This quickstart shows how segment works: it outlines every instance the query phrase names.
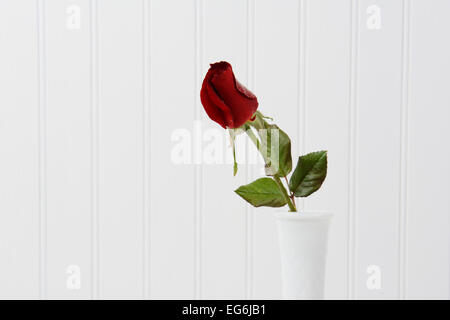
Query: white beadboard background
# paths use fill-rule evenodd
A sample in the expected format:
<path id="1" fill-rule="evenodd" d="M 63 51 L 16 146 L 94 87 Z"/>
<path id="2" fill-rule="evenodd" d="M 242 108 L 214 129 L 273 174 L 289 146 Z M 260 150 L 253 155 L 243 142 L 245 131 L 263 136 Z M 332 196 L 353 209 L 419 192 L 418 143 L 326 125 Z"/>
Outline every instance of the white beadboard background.
<path id="1" fill-rule="evenodd" d="M 276 118 L 276 122 L 293 138 L 293 155 L 321 149 L 329 149 L 329 175 L 321 191 L 300 203 L 302 208 L 331 210 L 335 215 L 330 236 L 326 286 L 327 298 L 356 299 L 449 299 L 450 279 L 450 18 L 450 0 L 83 0 L 1 0 L 0 5 L 0 298 L 110 299 L 210 298 L 263 299 L 280 297 L 280 273 L 272 209 L 252 209 L 234 194 L 232 189 L 261 175 L 259 165 L 241 165 L 237 178 L 232 176 L 231 164 L 175 164 L 171 162 L 172 134 L 176 129 L 188 129 L 192 134 L 220 128 L 206 117 L 199 100 L 200 85 L 209 63 L 224 59 L 231 63 L 239 80 L 253 90 L 260 100 L 260 110 Z M 373 5 L 380 9 L 381 29 L 371 29 L 366 25 Z M 70 265 L 80 269 L 80 288 L 67 287 Z M 373 264 L 380 269 L 381 288 L 374 289 L 367 284 Z M 80 29 L 66 28 L 74 7 L 80 9 Z"/>

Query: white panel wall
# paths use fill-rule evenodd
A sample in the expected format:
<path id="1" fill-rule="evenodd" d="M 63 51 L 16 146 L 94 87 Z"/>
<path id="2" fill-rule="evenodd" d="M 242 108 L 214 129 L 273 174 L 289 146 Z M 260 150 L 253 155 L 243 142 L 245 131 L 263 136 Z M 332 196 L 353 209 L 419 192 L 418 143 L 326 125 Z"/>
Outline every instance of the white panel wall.
<path id="1" fill-rule="evenodd" d="M 79 29 L 67 29 L 67 8 L 75 3 L 71 1 L 52 0 L 43 2 L 44 41 L 45 53 L 45 107 L 45 148 L 46 213 L 46 237 L 45 250 L 47 282 L 46 298 L 91 298 L 92 276 L 91 252 L 92 248 L 92 174 L 91 77 L 91 48 L 90 1 L 78 1 L 76 10 L 80 10 L 81 20 Z M 67 282 L 69 274 L 73 270 L 80 274 L 82 283 L 80 289 L 68 290 Z"/>
<path id="2" fill-rule="evenodd" d="M 358 298 L 398 298 L 399 244 L 398 239 L 399 223 L 400 149 L 402 80 L 402 24 L 398 23 L 402 16 L 402 1 L 359 1 L 356 8 L 359 19 L 353 27 L 357 34 L 353 46 L 356 46 L 356 59 L 354 92 L 355 114 L 355 195 L 355 212 L 353 224 L 355 237 L 355 243 L 353 260 L 355 276 L 353 295 Z M 366 285 L 367 273 L 379 268 L 383 276 L 381 290 L 373 290 Z M 371 22 L 371 17 L 379 12 L 380 17 L 379 25 Z M 375 240 L 372 230 L 380 230 L 379 237 Z"/>
<path id="3" fill-rule="evenodd" d="M 244 299 L 246 290 L 246 230 L 245 226 L 246 216 L 246 206 L 236 196 L 233 190 L 246 181 L 246 167 L 240 164 L 238 175 L 234 178 L 232 164 L 203 164 L 200 179 L 201 205 L 200 209 L 201 233 L 201 290 L 200 297 Z M 202 76 L 208 67 L 208 63 L 225 60 L 230 62 L 236 71 L 236 77 L 245 79 L 248 71 L 247 48 L 247 2 L 238 0 L 213 0 L 211 1 L 199 1 L 201 25 L 200 31 L 202 58 L 199 62 L 201 66 Z M 211 128 L 217 129 L 218 125 L 209 120 L 205 113 L 201 110 L 202 129 L 204 133 Z M 217 270 L 222 270 L 221 275 L 217 275 Z M 228 147 L 224 152 L 232 152 Z M 228 139 L 223 141 L 229 145 Z M 203 143 L 205 147 L 209 144 Z"/>
<path id="4" fill-rule="evenodd" d="M 39 298 L 41 285 L 43 278 L 41 261 L 43 244 L 40 232 L 40 222 L 43 217 L 41 203 L 41 168 L 40 164 L 41 146 L 40 115 L 42 110 L 40 104 L 38 63 L 39 59 L 37 32 L 38 24 L 36 3 L 29 3 L 25 1 L 1 1 L 0 6 L 0 37 L 1 41 L 0 60 L 0 84 L 1 88 L 0 101 L 0 178 L 0 212 L 0 250 L 1 254 L 0 291 L 0 298 Z"/>
<path id="5" fill-rule="evenodd" d="M 145 40 L 149 46 L 150 74 L 149 92 L 150 100 L 150 126 L 151 130 L 150 153 L 150 203 L 151 209 L 150 222 L 150 298 L 178 298 L 191 299 L 197 296 L 197 288 L 199 284 L 198 241 L 199 236 L 198 221 L 197 183 L 195 180 L 197 168 L 190 159 L 186 164 L 177 164 L 171 161 L 171 151 L 174 144 L 184 138 L 193 143 L 192 131 L 197 114 L 196 107 L 198 103 L 197 93 L 200 79 L 198 70 L 199 66 L 196 58 L 198 54 L 196 31 L 196 5 L 195 1 L 173 0 L 159 0 L 149 2 L 150 38 Z"/>
<path id="6" fill-rule="evenodd" d="M 409 39 L 410 53 L 406 67 L 408 72 L 407 77 L 408 82 L 406 107 L 407 133 L 407 146 L 406 161 L 407 167 L 405 204 L 406 208 L 405 230 L 406 252 L 404 272 L 405 282 L 405 294 L 407 298 L 441 298 L 447 296 L 449 289 L 449 222 L 450 201 L 448 196 L 450 171 L 450 147 L 447 142 L 450 135 L 450 127 L 447 122 L 450 117 L 450 94 L 448 87 L 450 80 L 450 63 L 447 58 L 450 53 L 450 46 L 444 40 L 450 27 L 450 23 L 444 14 L 450 10 L 450 1 L 437 1 L 430 7 L 426 2 L 414 1 L 410 4 Z"/>
<path id="7" fill-rule="evenodd" d="M 329 150 L 329 175 L 321 191 L 298 204 L 302 209 L 333 211 L 327 272 L 326 297 L 348 299 L 449 298 L 450 234 L 450 148 L 447 142 L 450 132 L 450 72 L 448 35 L 450 2 L 446 0 L 361 0 L 232 0 L 36 0 L 1 1 L 0 6 L 0 298 L 128 298 L 263 299 L 280 297 L 280 268 L 272 209 L 251 209 L 232 190 L 261 176 L 261 165 L 249 162 L 247 156 L 255 152 L 243 136 L 238 138 L 239 172 L 232 177 L 231 151 L 226 133 L 205 115 L 199 97 L 201 83 L 210 63 L 225 59 L 232 64 L 237 78 L 258 96 L 261 112 L 271 115 L 293 140 L 293 155 L 321 149 Z M 183 141 L 192 147 L 185 153 L 179 151 Z M 381 279 L 380 286 L 374 286 L 374 278 Z M 222 149 L 213 149 L 217 140 Z"/>
<path id="8" fill-rule="evenodd" d="M 299 87 L 298 80 L 301 66 L 298 57 L 299 32 L 301 8 L 298 1 L 288 1 L 278 2 L 270 1 L 254 1 L 254 53 L 250 61 L 254 59 L 254 91 L 259 99 L 259 108 L 262 113 L 274 117 L 275 122 L 292 138 L 292 154 L 297 156 L 299 148 L 299 128 L 297 124 L 302 108 L 298 93 Z M 277 240 L 273 210 L 266 208 L 254 209 L 253 210 L 254 249 L 253 274 L 253 294 L 255 298 L 280 298 L 280 263 L 276 258 L 278 253 Z M 262 164 L 252 165 L 253 171 L 252 181 L 262 176 Z M 256 148 L 252 148 L 251 152 L 257 152 Z"/>
<path id="9" fill-rule="evenodd" d="M 95 47 L 96 61 L 97 84 L 96 121 L 94 127 L 97 132 L 97 172 L 95 177 L 98 181 L 97 199 L 98 265 L 98 293 L 100 298 L 141 298 L 145 288 L 143 280 L 144 266 L 144 218 L 148 213 L 144 208 L 144 144 L 144 109 L 143 82 L 143 10 L 142 1 L 138 0 L 128 1 L 125 7 L 121 1 L 101 0 L 96 7 L 98 42 Z M 125 277 L 116 277 L 123 273 Z"/>
<path id="10" fill-rule="evenodd" d="M 349 232 L 349 177 L 350 161 L 349 157 L 350 137 L 350 68 L 351 62 L 349 58 L 351 39 L 351 1 L 345 1 L 322 0 L 308 2 L 304 10 L 308 19 L 305 30 L 307 37 L 303 50 L 306 54 L 305 69 L 304 73 L 306 90 L 303 98 L 305 111 L 302 124 L 304 129 L 301 134 L 306 142 L 305 151 L 328 149 L 329 162 L 327 182 L 323 186 L 323 191 L 312 195 L 307 200 L 306 205 L 307 209 L 328 210 L 334 214 L 333 221 L 330 229 L 329 254 L 327 273 L 326 292 L 328 298 L 343 299 L 350 297 L 350 287 L 353 272 L 350 263 L 349 247 L 350 243 Z"/>

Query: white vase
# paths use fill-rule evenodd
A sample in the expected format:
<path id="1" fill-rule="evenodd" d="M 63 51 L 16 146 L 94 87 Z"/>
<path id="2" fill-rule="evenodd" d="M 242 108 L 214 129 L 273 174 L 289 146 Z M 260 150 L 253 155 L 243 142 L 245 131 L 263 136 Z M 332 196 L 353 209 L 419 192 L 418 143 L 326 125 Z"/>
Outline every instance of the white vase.
<path id="1" fill-rule="evenodd" d="M 282 279 L 282 293 L 283 299 L 323 299 L 328 236 L 328 231 L 332 214 L 325 212 L 275 212 L 277 226 L 281 259 Z"/>

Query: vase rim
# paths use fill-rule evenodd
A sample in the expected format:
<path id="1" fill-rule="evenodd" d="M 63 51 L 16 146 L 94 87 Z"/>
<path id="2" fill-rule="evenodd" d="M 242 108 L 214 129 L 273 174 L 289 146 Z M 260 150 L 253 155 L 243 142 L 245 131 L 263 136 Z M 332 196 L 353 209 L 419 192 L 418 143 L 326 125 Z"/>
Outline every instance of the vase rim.
<path id="1" fill-rule="evenodd" d="M 276 211 L 274 214 L 277 219 L 290 220 L 328 220 L 332 218 L 332 213 L 328 211 L 324 210 L 302 210 L 298 212 Z"/>

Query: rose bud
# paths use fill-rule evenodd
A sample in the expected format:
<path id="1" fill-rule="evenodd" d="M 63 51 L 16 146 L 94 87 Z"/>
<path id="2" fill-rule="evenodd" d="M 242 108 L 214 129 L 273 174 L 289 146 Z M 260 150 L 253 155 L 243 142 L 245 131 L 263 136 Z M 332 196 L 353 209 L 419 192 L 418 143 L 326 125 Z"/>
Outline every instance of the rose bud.
<path id="1" fill-rule="evenodd" d="M 236 80 L 230 63 L 222 61 L 211 65 L 204 79 L 200 93 L 201 101 L 208 116 L 224 128 L 237 128 L 241 126 L 253 116 L 257 109 L 258 103 L 256 96 Z"/>

